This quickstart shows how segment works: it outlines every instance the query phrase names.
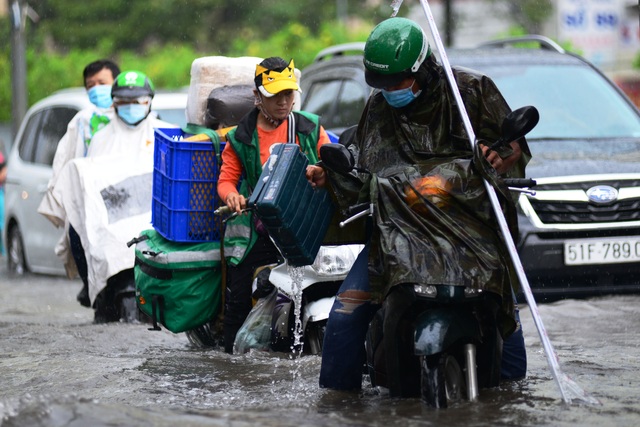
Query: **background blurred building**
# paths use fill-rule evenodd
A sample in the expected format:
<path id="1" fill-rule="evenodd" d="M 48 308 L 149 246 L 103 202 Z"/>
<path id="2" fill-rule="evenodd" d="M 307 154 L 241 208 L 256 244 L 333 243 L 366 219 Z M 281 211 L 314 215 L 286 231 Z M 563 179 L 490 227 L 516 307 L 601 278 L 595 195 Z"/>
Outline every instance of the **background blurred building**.
<path id="1" fill-rule="evenodd" d="M 609 72 L 631 69 L 633 61 L 640 51 L 640 38 L 638 0 L 553 0 L 553 13 L 542 25 L 540 33 L 561 43 L 568 43 L 585 57 L 605 71 Z M 509 8 L 517 4 L 517 0 L 511 2 L 480 0 L 451 0 L 454 28 L 453 47 L 471 47 L 481 42 L 507 35 L 509 30 L 516 25 L 509 16 Z M 440 33 L 444 38 L 444 0 L 433 0 L 429 2 Z M 408 15 L 426 28 L 427 23 L 421 6 L 415 2 Z"/>

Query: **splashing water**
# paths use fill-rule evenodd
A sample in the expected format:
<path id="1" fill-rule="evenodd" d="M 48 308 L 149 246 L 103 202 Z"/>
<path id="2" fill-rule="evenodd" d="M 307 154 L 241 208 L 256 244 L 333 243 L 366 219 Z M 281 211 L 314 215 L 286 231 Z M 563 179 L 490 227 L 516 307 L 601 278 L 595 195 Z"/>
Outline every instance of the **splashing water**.
<path id="1" fill-rule="evenodd" d="M 299 355 L 302 355 L 303 345 L 303 335 L 301 314 L 302 298 L 302 283 L 304 276 L 304 267 L 295 267 L 288 264 L 287 269 L 288 273 L 292 280 L 293 299 L 294 305 L 294 341 L 291 349 L 293 354 L 295 354 L 295 348 L 299 345 Z"/>
<path id="2" fill-rule="evenodd" d="M 403 2 L 403 0 L 393 0 L 391 4 L 393 11 L 391 15 L 391 17 L 395 17 L 397 14 Z"/>

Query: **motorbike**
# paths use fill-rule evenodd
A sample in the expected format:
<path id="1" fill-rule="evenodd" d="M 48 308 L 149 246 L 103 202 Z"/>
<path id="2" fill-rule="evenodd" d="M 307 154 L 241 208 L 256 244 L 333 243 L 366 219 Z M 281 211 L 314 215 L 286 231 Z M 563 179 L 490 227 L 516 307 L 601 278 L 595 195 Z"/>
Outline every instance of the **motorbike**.
<path id="1" fill-rule="evenodd" d="M 321 354 L 326 323 L 337 292 L 363 245 L 346 245 L 344 246 L 322 246 L 313 264 L 302 267 L 298 275 L 291 273 L 291 268 L 286 261 L 270 270 L 268 282 L 277 289 L 277 297 L 271 324 L 271 333 L 270 350 L 280 352 L 301 351 L 305 354 Z M 301 324 L 299 331 L 295 331 L 298 318 Z M 302 335 L 296 340 L 297 333 Z M 301 305 L 298 310 L 296 304 Z M 295 282 L 292 276 L 296 276 Z"/>
<path id="2" fill-rule="evenodd" d="M 256 306 L 261 299 L 272 297 L 274 301 L 268 314 L 270 331 L 267 341 L 250 336 L 243 336 L 241 345 L 236 347 L 240 353 L 251 348 L 258 348 L 276 352 L 299 352 L 316 355 L 321 353 L 326 323 L 337 292 L 363 246 L 359 244 L 321 246 L 312 264 L 293 268 L 282 255 L 280 264 L 257 267 L 253 282 L 253 297 Z M 218 344 L 215 322 L 186 332 L 188 337 L 192 343 L 198 346 L 213 346 Z M 249 330 L 254 326 L 246 322 L 257 322 L 256 318 L 250 314 L 242 329 Z M 224 206 L 214 212 L 218 215 L 226 215 L 231 212 Z"/>
<path id="3" fill-rule="evenodd" d="M 501 298 L 492 292 L 486 292 L 481 288 L 472 288 L 462 283 L 444 284 L 403 283 L 392 287 L 370 322 L 365 344 L 367 357 L 366 366 L 373 386 L 387 389 L 392 396 L 407 397 L 420 396 L 427 405 L 437 408 L 443 408 L 466 397 L 470 402 L 477 399 L 481 388 L 495 387 L 499 384 L 502 341 L 496 320 Z M 521 138 L 536 125 L 539 117 L 535 107 L 524 107 L 509 114 L 502 124 L 502 137 L 489 148 L 494 150 L 501 144 Z M 322 162 L 330 170 L 345 177 L 355 171 L 373 176 L 371 172 L 356 168 L 354 156 L 344 144 L 332 144 L 321 147 Z M 375 209 L 383 209 L 370 202 L 349 206 L 350 216 L 340 224 L 345 225 L 357 218 L 373 215 Z M 506 180 L 504 185 L 524 191 L 536 183 L 532 180 Z M 360 211 L 354 214 L 360 205 Z"/>
<path id="4" fill-rule="evenodd" d="M 96 297 L 93 306 L 95 312 L 94 319 L 96 323 L 118 322 L 119 321 L 125 323 L 148 322 L 149 320 L 138 308 L 135 295 L 136 289 L 133 269 L 126 269 L 109 278 L 105 287 Z"/>

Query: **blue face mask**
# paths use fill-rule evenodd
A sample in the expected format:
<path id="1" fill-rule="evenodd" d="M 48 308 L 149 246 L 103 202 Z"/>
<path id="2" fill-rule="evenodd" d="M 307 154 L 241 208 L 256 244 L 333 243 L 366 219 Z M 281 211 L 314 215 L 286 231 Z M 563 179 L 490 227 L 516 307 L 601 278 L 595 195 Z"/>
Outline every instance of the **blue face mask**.
<path id="1" fill-rule="evenodd" d="M 421 90 L 414 94 L 413 91 L 413 84 L 415 84 L 415 79 L 414 82 L 410 87 L 402 89 L 391 91 L 381 90 L 382 94 L 386 100 L 392 107 L 396 108 L 400 108 L 405 106 L 409 104 L 417 98 L 420 94 Z"/>
<path id="2" fill-rule="evenodd" d="M 112 104 L 112 100 L 111 93 L 112 85 L 97 85 L 88 90 L 88 94 L 90 102 L 100 108 L 109 108 Z"/>
<path id="3" fill-rule="evenodd" d="M 149 112 L 149 105 L 145 105 L 135 103 L 131 104 L 127 104 L 121 105 L 117 107 L 117 113 L 120 118 L 126 123 L 130 125 L 136 125 L 141 121 L 146 118 Z"/>

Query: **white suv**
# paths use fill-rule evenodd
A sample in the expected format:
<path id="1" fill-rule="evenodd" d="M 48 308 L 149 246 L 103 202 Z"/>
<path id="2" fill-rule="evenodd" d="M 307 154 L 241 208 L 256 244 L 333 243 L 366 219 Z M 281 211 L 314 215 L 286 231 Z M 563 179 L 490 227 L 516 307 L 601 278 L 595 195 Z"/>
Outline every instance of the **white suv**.
<path id="1" fill-rule="evenodd" d="M 51 222 L 36 211 L 47 188 L 52 172 L 52 164 L 58 142 L 65 133 L 69 122 L 79 110 L 91 105 L 83 88 L 72 88 L 59 91 L 33 105 L 28 111 L 20 127 L 8 157 L 8 170 L 5 188 L 5 209 L 4 240 L 7 251 L 8 271 L 15 274 L 21 274 L 27 271 L 46 274 L 64 274 L 64 268 L 61 261 L 54 253 L 54 248 L 63 230 L 55 228 Z M 182 126 L 186 123 L 185 109 L 187 102 L 187 91 L 183 92 L 157 92 L 152 102 L 152 109 L 163 120 Z"/>

